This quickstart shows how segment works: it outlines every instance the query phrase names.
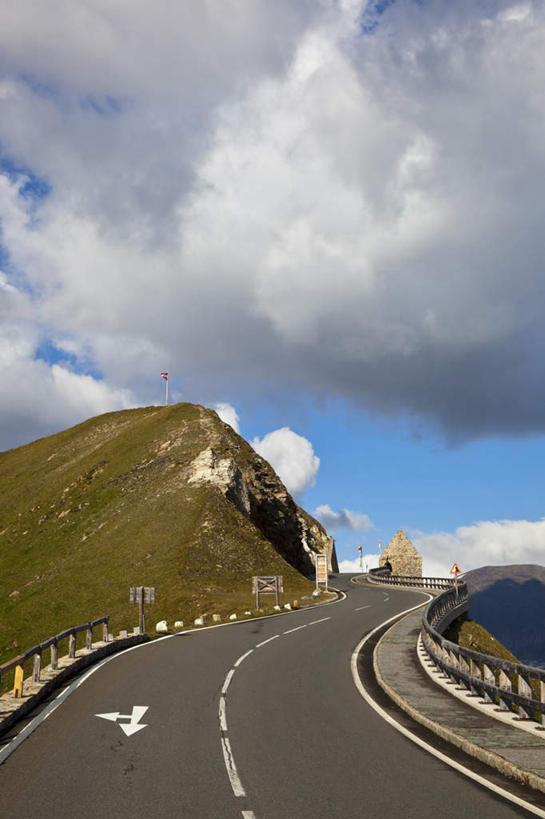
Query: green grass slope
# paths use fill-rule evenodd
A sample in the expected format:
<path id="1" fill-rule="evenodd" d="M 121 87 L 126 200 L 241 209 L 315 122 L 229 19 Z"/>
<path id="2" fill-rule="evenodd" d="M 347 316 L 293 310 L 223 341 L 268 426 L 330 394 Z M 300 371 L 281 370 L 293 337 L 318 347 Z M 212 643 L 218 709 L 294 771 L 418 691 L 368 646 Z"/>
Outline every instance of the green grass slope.
<path id="1" fill-rule="evenodd" d="M 444 634 L 445 638 L 461 646 L 478 652 L 496 657 L 505 660 L 518 663 L 519 661 L 511 652 L 484 627 L 475 621 L 463 616 L 453 622 Z"/>
<path id="2" fill-rule="evenodd" d="M 249 445 L 209 410 L 188 403 L 166 407 L 151 407 L 102 415 L 70 429 L 0 455 L 0 664 L 22 650 L 72 625 L 110 614 L 112 631 L 137 625 L 137 608 L 129 603 L 129 585 L 156 586 L 156 604 L 147 608 L 148 629 L 159 619 L 192 621 L 198 615 L 215 612 L 225 615 L 252 607 L 251 582 L 252 574 L 283 574 L 286 601 L 309 594 L 314 586 L 286 562 L 248 518 L 241 514 L 216 486 L 188 484 L 187 469 L 192 460 L 213 441 L 216 452 L 236 457 L 238 463 L 249 463 L 257 457 Z"/>

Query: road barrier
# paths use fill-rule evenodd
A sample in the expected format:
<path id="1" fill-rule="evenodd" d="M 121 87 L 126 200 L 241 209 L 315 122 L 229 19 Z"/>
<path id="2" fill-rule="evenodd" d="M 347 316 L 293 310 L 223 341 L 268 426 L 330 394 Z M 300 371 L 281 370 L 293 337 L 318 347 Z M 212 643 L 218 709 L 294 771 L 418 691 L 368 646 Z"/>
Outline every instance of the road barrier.
<path id="1" fill-rule="evenodd" d="M 469 610 L 469 596 L 465 582 L 435 597 L 427 606 L 423 616 L 421 634 L 423 644 L 432 662 L 455 682 L 467 689 L 470 695 L 482 697 L 485 702 L 497 704 L 499 710 L 515 712 L 519 719 L 532 720 L 545 725 L 545 670 L 504 660 L 462 647 L 441 636 L 451 622 Z"/>
<path id="2" fill-rule="evenodd" d="M 32 677 L 34 682 L 40 682 L 40 677 L 42 661 L 42 653 L 50 648 L 50 661 L 52 669 L 58 669 L 58 644 L 68 637 L 68 656 L 72 659 L 76 657 L 76 635 L 81 632 L 86 631 L 85 649 L 92 651 L 92 641 L 93 629 L 101 623 L 103 628 L 103 641 L 108 643 L 108 627 L 109 617 L 106 616 L 79 626 L 69 628 L 35 646 L 0 666 L 0 686 L 3 674 L 15 668 L 13 696 L 17 698 L 22 698 L 25 664 L 29 659 L 34 658 Z"/>
<path id="3" fill-rule="evenodd" d="M 383 567 L 372 569 L 369 570 L 368 581 L 388 585 L 423 588 L 428 589 L 448 589 L 453 586 L 454 580 L 445 578 L 399 575 L 394 575 L 387 569 Z"/>

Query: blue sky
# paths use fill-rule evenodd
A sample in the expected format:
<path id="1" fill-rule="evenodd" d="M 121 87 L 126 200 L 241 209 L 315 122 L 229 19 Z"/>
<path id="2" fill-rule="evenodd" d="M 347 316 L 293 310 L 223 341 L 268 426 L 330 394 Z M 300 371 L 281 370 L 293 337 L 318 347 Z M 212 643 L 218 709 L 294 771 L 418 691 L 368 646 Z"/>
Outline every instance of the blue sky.
<path id="1" fill-rule="evenodd" d="M 351 561 L 360 542 L 371 556 L 402 527 L 422 552 L 426 572 L 444 574 L 455 559 L 465 569 L 489 563 L 542 562 L 545 548 L 541 469 L 545 430 L 544 199 L 542 91 L 545 80 L 545 9 L 531 0 L 367 2 L 363 0 L 251 0 L 215 0 L 177 4 L 158 0 L 151 18 L 147 0 L 101 7 L 51 1 L 43 11 L 25 0 L 6 9 L 0 45 L 0 449 L 16 446 L 99 413 L 163 400 L 162 369 L 171 372 L 171 398 L 224 407 L 222 411 L 273 465 L 304 508 L 317 513 L 337 541 L 340 560 Z"/>

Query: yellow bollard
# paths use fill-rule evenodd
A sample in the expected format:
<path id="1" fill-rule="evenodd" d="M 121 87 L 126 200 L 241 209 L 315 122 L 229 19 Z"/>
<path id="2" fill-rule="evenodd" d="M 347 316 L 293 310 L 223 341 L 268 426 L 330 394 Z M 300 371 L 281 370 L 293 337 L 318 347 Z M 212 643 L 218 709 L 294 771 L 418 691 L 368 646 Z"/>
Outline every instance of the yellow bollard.
<path id="1" fill-rule="evenodd" d="M 22 665 L 17 665 L 15 669 L 15 673 L 13 695 L 16 698 L 21 698 L 23 693 L 23 687 L 24 669 Z"/>

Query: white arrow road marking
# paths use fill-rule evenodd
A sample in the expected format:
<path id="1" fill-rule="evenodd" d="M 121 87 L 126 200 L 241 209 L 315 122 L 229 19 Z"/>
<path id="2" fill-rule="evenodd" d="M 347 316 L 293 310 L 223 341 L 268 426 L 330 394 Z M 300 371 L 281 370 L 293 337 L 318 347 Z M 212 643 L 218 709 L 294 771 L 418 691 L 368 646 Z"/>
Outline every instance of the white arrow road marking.
<path id="1" fill-rule="evenodd" d="M 148 709 L 148 706 L 133 706 L 132 713 L 129 715 L 118 712 L 112 712 L 94 715 L 98 717 L 109 721 L 116 722 L 119 720 L 130 720 L 127 724 L 123 723 L 119 723 L 120 727 L 128 737 L 129 736 L 148 726 L 145 724 L 139 724 L 140 720 Z"/>

